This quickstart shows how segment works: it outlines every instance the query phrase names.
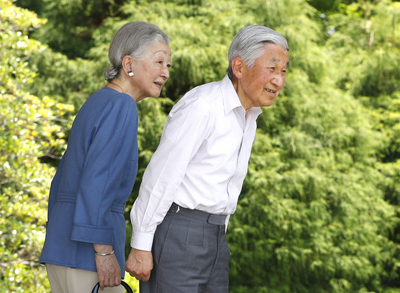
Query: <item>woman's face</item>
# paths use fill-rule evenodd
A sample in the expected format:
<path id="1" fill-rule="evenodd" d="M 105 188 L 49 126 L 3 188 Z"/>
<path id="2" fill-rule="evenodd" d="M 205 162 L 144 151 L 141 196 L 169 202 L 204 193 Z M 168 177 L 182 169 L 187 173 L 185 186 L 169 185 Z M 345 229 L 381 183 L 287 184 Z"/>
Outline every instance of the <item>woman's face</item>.
<path id="1" fill-rule="evenodd" d="M 147 97 L 159 97 L 163 86 L 169 78 L 169 69 L 171 65 L 171 49 L 164 43 L 158 42 L 149 45 L 146 50 L 140 58 L 140 60 L 136 61 L 132 69 L 134 76 L 130 78 L 134 85 L 135 91 L 137 91 L 136 96 L 138 101 Z"/>

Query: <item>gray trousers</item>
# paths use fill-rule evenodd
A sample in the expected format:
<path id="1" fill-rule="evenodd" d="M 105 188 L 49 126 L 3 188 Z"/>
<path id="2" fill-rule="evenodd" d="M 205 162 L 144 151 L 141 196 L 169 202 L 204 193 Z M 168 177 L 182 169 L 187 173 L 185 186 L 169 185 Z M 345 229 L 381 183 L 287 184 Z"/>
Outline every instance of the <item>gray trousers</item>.
<path id="1" fill-rule="evenodd" d="M 229 262 L 230 250 L 226 239 L 225 228 L 225 216 L 212 215 L 199 211 L 193 211 L 179 207 L 174 204 L 169 211 L 163 221 L 157 228 L 155 235 L 152 249 L 154 265 L 149 282 L 139 282 L 140 293 L 228 293 L 229 281 Z"/>

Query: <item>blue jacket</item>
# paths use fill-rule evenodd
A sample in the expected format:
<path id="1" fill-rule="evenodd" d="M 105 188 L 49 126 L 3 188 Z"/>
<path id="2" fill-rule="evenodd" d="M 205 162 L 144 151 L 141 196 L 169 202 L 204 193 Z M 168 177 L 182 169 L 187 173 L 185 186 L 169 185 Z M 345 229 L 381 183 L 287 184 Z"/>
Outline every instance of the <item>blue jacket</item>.
<path id="1" fill-rule="evenodd" d="M 48 218 L 45 241 L 39 263 L 46 263 L 92 271 L 96 271 L 93 243 L 113 245 L 114 250 L 121 269 L 122 277 L 124 277 L 125 257 L 124 253 L 126 233 L 126 226 L 124 216 L 125 203 L 130 195 L 134 184 L 138 166 L 138 148 L 137 141 L 138 113 L 135 101 L 129 95 L 120 93 L 112 89 L 105 87 L 92 95 L 84 104 L 78 113 L 72 125 L 67 149 L 61 161 L 51 184 L 48 207 Z"/>

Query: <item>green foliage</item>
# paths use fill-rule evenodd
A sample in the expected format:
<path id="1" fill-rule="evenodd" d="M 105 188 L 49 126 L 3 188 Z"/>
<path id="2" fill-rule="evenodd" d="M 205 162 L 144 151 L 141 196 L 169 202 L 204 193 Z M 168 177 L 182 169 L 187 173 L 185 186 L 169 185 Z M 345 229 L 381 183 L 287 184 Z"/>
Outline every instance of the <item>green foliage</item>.
<path id="1" fill-rule="evenodd" d="M 92 47 L 93 43 L 92 34 L 95 29 L 102 25 L 103 21 L 109 16 L 114 16 L 118 15 L 118 7 L 124 3 L 124 0 L 55 0 L 42 0 L 43 10 L 41 17 L 45 17 L 49 20 L 48 24 L 34 34 L 34 38 L 36 38 L 43 43 L 48 44 L 56 51 L 62 53 L 70 58 L 84 57 L 87 51 Z"/>
<path id="2" fill-rule="evenodd" d="M 105 1 L 17 1 L 25 7 L 36 7 L 48 20 L 46 24 L 29 11 L 13 6 L 11 1 L 0 0 L 0 38 L 2 43 L 0 66 L 0 132 L 1 242 L 2 268 L 0 272 L 0 291 L 21 292 L 26 291 L 44 292 L 49 289 L 43 269 L 36 264 L 44 234 L 45 211 L 49 182 L 55 168 L 42 162 L 62 156 L 70 122 L 88 96 L 104 85 L 103 70 L 108 64 L 107 52 L 109 43 L 119 27 L 127 21 L 138 20 L 149 21 L 164 29 L 171 38 L 172 60 L 171 76 L 159 99 L 146 99 L 138 104 L 140 118 L 138 138 L 140 152 L 138 177 L 125 214 L 128 222 L 130 207 L 137 195 L 143 172 L 158 144 L 165 120 L 172 105 L 188 90 L 199 84 L 221 79 L 226 73 L 228 48 L 234 35 L 247 24 L 259 24 L 272 27 L 287 37 L 290 47 L 290 67 L 285 89 L 272 107 L 265 110 L 258 120 L 259 128 L 254 145 L 248 173 L 236 213 L 231 218 L 228 233 L 231 250 L 231 292 L 400 292 L 399 271 L 399 225 L 400 175 L 399 86 L 400 82 L 399 3 L 387 0 L 371 1 L 270 0 L 266 1 L 217 0 Z M 137 282 L 127 275 L 127 280 L 137 291 Z M 127 252 L 131 229 L 127 224 Z"/>
<path id="3" fill-rule="evenodd" d="M 98 64 L 84 59 L 78 58 L 74 60 L 70 60 L 65 56 L 59 53 L 56 53 L 47 48 L 31 55 L 29 64 L 33 70 L 38 73 L 34 83 L 29 86 L 25 89 L 38 96 L 42 96 L 51 95 L 54 100 L 74 105 L 77 112 L 82 105 L 91 94 L 105 85 L 104 78 L 101 78 L 102 74 L 104 68 L 100 68 Z"/>
<path id="4" fill-rule="evenodd" d="M 355 292 L 363 289 L 375 292 L 381 291 L 380 278 L 387 273 L 395 277 L 395 261 L 393 257 L 396 247 L 387 237 L 397 222 L 395 211 L 384 199 L 382 191 L 377 188 L 384 178 L 374 167 L 373 150 L 377 143 L 368 123 L 368 116 L 359 104 L 349 96 L 333 91 L 315 90 L 296 84 L 302 94 L 294 97 L 281 97 L 273 107 L 266 110 L 261 118 L 265 126 L 259 130 L 254 146 L 248 174 L 237 211 L 232 218 L 230 238 L 232 252 L 231 271 L 233 292 L 246 292 L 250 288 L 258 292 L 343 292 Z M 289 129 L 285 123 L 286 117 L 278 111 L 290 102 L 292 110 L 290 114 L 293 121 Z M 335 104 L 335 112 L 329 109 Z M 274 133 L 264 130 L 278 130 Z"/>
<path id="5" fill-rule="evenodd" d="M 1 205 L 0 218 L 0 244 L 1 266 L 0 275 L 4 283 L 0 283 L 0 292 L 8 288 L 14 292 L 26 292 L 25 289 L 43 293 L 48 286 L 44 279 L 44 268 L 37 265 L 39 255 L 44 238 L 43 228 L 46 221 L 45 205 L 50 176 L 54 172 L 54 168 L 41 164 L 38 157 L 43 155 L 44 145 L 49 144 L 42 138 L 43 142 L 35 138 L 39 133 L 49 133 L 56 130 L 49 122 L 50 107 L 52 103 L 42 103 L 38 98 L 27 94 L 20 96 L 0 94 L 0 111 L 2 116 L 0 143 L 1 147 L 0 158 L 0 185 L 1 189 L 0 198 Z"/>
<path id="6" fill-rule="evenodd" d="M 377 97 L 383 94 L 391 94 L 399 89 L 398 85 L 400 76 L 399 65 L 399 40 L 395 37 L 399 32 L 399 25 L 400 5 L 396 2 L 392 4 L 390 1 L 379 1 L 379 4 L 365 3 L 354 3 L 348 6 L 342 5 L 343 13 L 331 16 L 328 23 L 335 32 L 327 43 L 339 53 L 334 56 L 340 63 L 341 78 L 339 85 L 343 88 L 351 90 L 356 96 L 363 95 L 361 96 Z"/>
<path id="7" fill-rule="evenodd" d="M 360 2 L 349 5 L 342 5 L 342 13 L 330 17 L 328 23 L 336 32 L 330 38 L 327 44 L 337 53 L 333 57 L 340 66 L 335 70 L 339 76 L 338 86 L 350 92 L 372 111 L 372 118 L 371 123 L 374 129 L 382 133 L 382 146 L 380 154 L 384 162 L 393 162 L 400 158 L 400 154 L 398 150 L 398 109 L 397 105 L 400 79 L 399 39 L 396 37 L 400 32 L 399 22 L 400 8 L 399 2 L 384 1 L 372 2 Z"/>
<path id="8" fill-rule="evenodd" d="M 1 20 L 0 25 L 0 38 L 2 46 L 0 48 L 0 52 L 2 57 L 0 61 L 1 66 L 0 69 L 1 74 L 0 79 L 1 93 L 5 93 L 6 91 L 15 91 L 21 84 L 33 82 L 32 81 L 35 75 L 28 67 L 27 58 L 33 51 L 42 50 L 41 44 L 28 38 L 27 33 L 31 27 L 37 27 L 43 24 L 45 22 L 36 18 L 34 13 L 13 6 L 11 1 L 2 0 L 0 3 L 0 16 Z M 16 24 L 17 29 L 13 28 Z"/>
<path id="9" fill-rule="evenodd" d="M 33 82 L 35 75 L 28 63 L 30 55 L 45 48 L 36 41 L 29 39 L 27 35 L 30 29 L 39 27 L 44 22 L 36 17 L 34 13 L 13 6 L 11 1 L 3 0 L 0 3 L 0 39 L 2 39 L 0 69 L 0 200 L 1 205 L 0 214 L 0 253 L 1 257 L 0 270 L 0 292 L 46 292 L 49 286 L 44 273 L 44 267 L 38 265 L 38 259 L 44 238 L 44 227 L 46 220 L 45 204 L 47 197 L 49 182 L 54 171 L 53 167 L 41 163 L 39 158 L 44 156 L 51 155 L 55 149 L 62 151 L 66 143 L 63 131 L 63 120 L 72 109 L 47 97 L 40 99 L 22 90 L 26 84 Z M 55 120 L 61 122 L 56 125 Z"/>
<path id="10" fill-rule="evenodd" d="M 331 32 L 325 47 L 316 47 L 322 40 L 315 39 L 302 41 L 308 45 L 305 50 L 319 53 L 318 57 L 325 61 L 318 64 L 305 58 L 309 68 L 300 65 L 302 61 L 295 60 L 284 93 L 270 109 L 265 110 L 259 121 L 259 132 L 256 138 L 249 169 L 237 212 L 232 218 L 229 236 L 232 244 L 231 277 L 233 292 L 327 292 L 374 292 L 391 291 L 387 287 L 398 287 L 398 196 L 396 192 L 398 178 L 397 147 L 398 134 L 397 79 L 397 45 L 393 35 L 397 32 L 398 22 L 396 18 L 398 5 L 385 1 L 371 3 L 361 1 L 348 5 L 341 5 L 341 13 L 331 13 L 325 26 Z M 348 90 L 350 94 L 333 89 L 335 83 L 342 89 Z M 319 64 L 330 70 L 329 75 L 322 70 Z M 311 78 L 310 72 L 317 73 L 318 79 Z M 381 156 L 383 162 L 390 161 L 394 163 L 378 163 Z M 355 95 L 361 103 L 357 102 L 351 95 Z M 301 53 L 294 58 L 303 59 Z"/>

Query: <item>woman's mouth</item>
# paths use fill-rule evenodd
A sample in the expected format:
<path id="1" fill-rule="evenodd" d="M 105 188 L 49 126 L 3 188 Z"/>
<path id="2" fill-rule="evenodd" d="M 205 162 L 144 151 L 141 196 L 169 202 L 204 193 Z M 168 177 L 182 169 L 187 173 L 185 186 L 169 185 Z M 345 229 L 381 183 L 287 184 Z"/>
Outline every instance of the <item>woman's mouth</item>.
<path id="1" fill-rule="evenodd" d="M 161 90 L 163 86 L 163 83 L 158 82 L 154 82 L 155 85 Z"/>

